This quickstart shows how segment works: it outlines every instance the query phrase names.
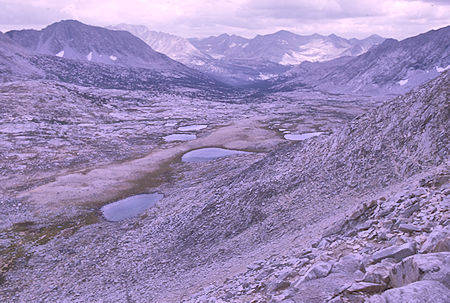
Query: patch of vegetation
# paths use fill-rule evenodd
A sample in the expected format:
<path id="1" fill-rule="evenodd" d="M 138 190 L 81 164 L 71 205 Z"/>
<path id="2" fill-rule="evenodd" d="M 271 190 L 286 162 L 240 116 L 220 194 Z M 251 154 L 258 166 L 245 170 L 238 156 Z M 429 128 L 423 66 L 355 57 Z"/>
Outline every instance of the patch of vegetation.
<path id="1" fill-rule="evenodd" d="M 5 282 L 5 275 L 15 264 L 17 260 L 24 258 L 27 260 L 31 255 L 27 252 L 30 247 L 38 245 L 43 245 L 47 243 L 58 236 L 67 237 L 71 236 L 82 227 L 98 223 L 100 218 L 96 212 L 91 212 L 86 214 L 79 216 L 69 220 L 56 220 L 56 222 L 51 224 L 38 223 L 30 221 L 27 221 L 16 223 L 9 229 L 0 231 L 1 233 L 9 236 L 9 238 L 14 239 L 13 243 L 6 247 L 0 247 L 0 285 Z"/>

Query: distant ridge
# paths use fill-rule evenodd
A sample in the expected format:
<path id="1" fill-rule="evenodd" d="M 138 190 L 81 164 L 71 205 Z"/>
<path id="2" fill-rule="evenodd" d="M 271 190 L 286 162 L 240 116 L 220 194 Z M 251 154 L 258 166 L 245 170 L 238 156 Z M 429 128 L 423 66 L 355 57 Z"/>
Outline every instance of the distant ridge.
<path id="1" fill-rule="evenodd" d="M 295 89 L 301 87 L 344 93 L 395 94 L 401 94 L 435 77 L 450 67 L 450 26 L 431 31 L 399 41 L 392 39 L 387 39 L 381 44 L 372 48 L 368 52 L 354 58 L 339 58 L 328 62 L 314 63 L 305 62 L 294 68 L 275 81 L 274 90 Z"/>
<path id="2" fill-rule="evenodd" d="M 262 59 L 284 65 L 295 65 L 305 61 L 311 61 L 311 62 L 331 60 L 343 56 L 355 56 L 364 53 L 371 47 L 384 41 L 384 38 L 374 35 L 362 40 L 355 39 L 355 38 L 348 40 L 333 34 L 328 36 L 324 36 L 317 34 L 306 36 L 298 35 L 285 30 L 281 30 L 275 33 L 264 35 L 258 35 L 252 39 L 248 39 L 234 35 L 223 34 L 219 36 L 213 36 L 203 39 L 192 39 L 190 40 L 197 48 L 215 58 L 222 59 Z"/>
<path id="3" fill-rule="evenodd" d="M 126 24 L 122 23 L 115 26 L 107 27 L 110 29 L 127 31 L 144 41 L 156 51 L 166 55 L 172 59 L 180 62 L 186 65 L 191 66 L 203 65 L 207 62 L 211 60 L 211 57 L 203 53 L 192 45 L 188 40 L 178 36 L 161 32 L 151 31 L 146 26 Z"/>

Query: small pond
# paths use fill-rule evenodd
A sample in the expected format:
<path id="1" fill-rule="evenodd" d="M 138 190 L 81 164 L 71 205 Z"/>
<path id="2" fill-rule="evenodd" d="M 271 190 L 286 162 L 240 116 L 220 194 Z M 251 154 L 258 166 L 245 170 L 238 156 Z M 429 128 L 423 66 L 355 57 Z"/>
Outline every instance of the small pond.
<path id="1" fill-rule="evenodd" d="M 220 148 L 200 148 L 202 149 L 193 150 L 184 154 L 182 157 L 182 162 L 204 162 L 212 160 L 223 157 L 242 154 L 249 154 L 249 152 Z"/>
<path id="2" fill-rule="evenodd" d="M 207 128 L 207 125 L 199 124 L 200 125 L 195 125 L 183 126 L 178 128 L 179 131 L 196 131 L 201 130 Z"/>
<path id="3" fill-rule="evenodd" d="M 163 139 L 167 142 L 182 141 L 186 141 L 193 140 L 197 138 L 196 135 L 192 134 L 170 134 L 172 135 L 164 136 Z"/>
<path id="4" fill-rule="evenodd" d="M 294 134 L 285 134 L 284 137 L 285 139 L 295 141 L 300 141 L 304 140 L 317 136 L 321 135 L 324 132 L 312 132 L 312 133 Z"/>
<path id="5" fill-rule="evenodd" d="M 109 221 L 118 221 L 133 217 L 141 213 L 148 208 L 153 206 L 156 203 L 163 198 L 163 195 L 159 193 L 153 193 L 151 194 L 142 194 L 129 197 L 106 205 L 101 208 L 102 213 L 105 218 Z"/>

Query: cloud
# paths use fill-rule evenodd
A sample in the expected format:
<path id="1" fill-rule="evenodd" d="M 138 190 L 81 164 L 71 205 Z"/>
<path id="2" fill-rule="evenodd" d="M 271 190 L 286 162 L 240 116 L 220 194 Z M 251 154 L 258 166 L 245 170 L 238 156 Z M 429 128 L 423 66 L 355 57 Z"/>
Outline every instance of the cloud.
<path id="1" fill-rule="evenodd" d="M 349 0 L 345 1 L 327 0 L 305 0 L 301 1 L 289 0 L 272 1 L 268 0 L 250 0 L 245 6 L 245 10 L 248 15 L 254 14 L 274 18 L 302 20 L 325 19 L 336 19 L 352 17 L 363 17 L 380 15 L 380 12 L 376 8 L 373 1 L 357 1 Z"/>
<path id="2" fill-rule="evenodd" d="M 271 33 L 280 29 L 286 29 L 301 34 L 310 34 L 316 32 L 323 34 L 335 33 L 347 37 L 363 37 L 374 33 L 395 38 L 402 38 L 449 24 L 450 8 L 448 1 L 408 0 L 278 0 L 182 0 L 110 0 L 106 1 L 78 0 L 21 0 L 0 0 L 0 30 L 13 26 L 23 27 L 40 25 L 44 26 L 62 19 L 77 19 L 84 23 L 103 26 L 121 23 L 142 24 L 152 29 L 177 34 L 186 37 L 216 35 L 225 32 L 243 35 L 249 37 L 259 34 Z"/>
<path id="3" fill-rule="evenodd" d="M 0 19 L 2 24 L 17 25 L 26 25 L 45 24 L 49 22 L 66 18 L 70 17 L 70 15 L 60 11 L 59 9 L 49 6 L 45 6 L 35 5 L 33 2 L 29 3 L 26 1 L 18 3 L 18 1 L 0 1 Z"/>

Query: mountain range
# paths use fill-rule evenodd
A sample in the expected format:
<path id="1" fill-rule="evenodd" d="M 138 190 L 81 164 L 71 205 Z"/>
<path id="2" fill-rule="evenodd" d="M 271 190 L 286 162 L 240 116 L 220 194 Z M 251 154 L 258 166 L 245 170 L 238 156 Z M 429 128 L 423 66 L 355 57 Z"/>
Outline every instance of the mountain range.
<path id="1" fill-rule="evenodd" d="M 179 87 L 211 92 L 226 88 L 227 86 L 201 72 L 190 68 L 154 50 L 144 42 L 126 31 L 117 31 L 89 25 L 73 20 L 68 20 L 55 23 L 39 31 L 33 30 L 10 31 L 2 35 L 3 55 L 0 59 L 0 66 L 5 66 L 5 72 L 3 77 L 14 78 L 42 78 L 72 83 L 81 85 L 105 88 L 136 89 L 142 89 L 160 91 L 177 91 Z M 25 68 L 16 68 L 20 66 Z"/>
<path id="2" fill-rule="evenodd" d="M 258 35 L 252 39 L 248 39 L 238 36 L 225 34 L 215 37 L 214 36 L 203 39 L 192 39 L 190 40 L 197 48 L 215 58 L 233 60 L 237 59 L 258 60 L 265 60 L 283 65 L 295 65 L 305 61 L 315 62 L 326 61 L 343 56 L 356 56 L 365 52 L 373 46 L 381 43 L 385 39 L 377 35 L 373 35 L 363 40 L 353 39 L 348 40 L 334 35 L 325 36 L 317 34 L 306 36 L 298 35 L 285 30 L 282 30 L 275 33 L 266 35 Z"/>
<path id="3" fill-rule="evenodd" d="M 222 81 L 238 86 L 245 85 L 272 78 L 288 70 L 294 65 L 306 61 L 319 61 L 330 60 L 340 56 L 355 56 L 365 52 L 371 47 L 382 42 L 384 38 L 374 35 L 363 40 L 353 39 L 348 40 L 334 35 L 326 36 L 318 35 L 302 36 L 286 31 L 281 31 L 267 35 L 259 35 L 252 39 L 248 39 L 240 36 L 224 34 L 201 39 L 195 38 L 187 39 L 169 34 L 152 31 L 144 26 L 124 24 L 120 24 L 109 28 L 119 30 L 125 30 L 140 38 L 155 50 L 165 54 L 171 58 L 210 75 Z"/>
<path id="4" fill-rule="evenodd" d="M 271 92 L 300 89 L 315 90 L 337 93 L 366 94 L 401 94 L 435 76 L 450 67 L 450 30 L 449 26 L 400 41 L 374 35 L 362 40 L 341 38 L 335 35 L 323 36 L 318 34 L 303 36 L 286 31 L 280 31 L 267 35 L 259 35 L 252 39 L 226 34 L 200 39 L 186 39 L 172 35 L 148 30 L 146 27 L 123 24 L 108 28 L 87 25 L 74 20 L 56 22 L 41 30 L 14 30 L 0 36 L 0 65 L 4 71 L 1 78 L 28 77 L 41 77 L 49 79 L 57 79 L 83 85 L 95 85 L 103 87 L 132 87 L 144 89 L 174 85 L 187 85 L 191 88 L 230 89 L 229 85 Z"/>
<path id="5" fill-rule="evenodd" d="M 432 30 L 426 33 L 399 41 L 392 39 L 388 39 L 378 46 L 372 48 L 367 52 L 354 58 L 342 57 L 327 62 L 315 63 L 305 62 L 295 67 L 276 80 L 279 84 L 275 86 L 274 90 L 307 87 L 315 89 L 342 93 L 347 92 L 360 92 L 372 94 L 401 94 L 436 76 L 440 73 L 450 68 L 450 26 L 436 30 Z"/>

